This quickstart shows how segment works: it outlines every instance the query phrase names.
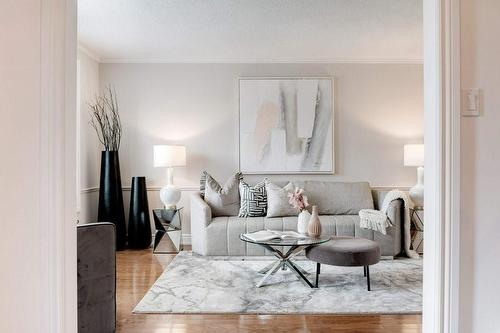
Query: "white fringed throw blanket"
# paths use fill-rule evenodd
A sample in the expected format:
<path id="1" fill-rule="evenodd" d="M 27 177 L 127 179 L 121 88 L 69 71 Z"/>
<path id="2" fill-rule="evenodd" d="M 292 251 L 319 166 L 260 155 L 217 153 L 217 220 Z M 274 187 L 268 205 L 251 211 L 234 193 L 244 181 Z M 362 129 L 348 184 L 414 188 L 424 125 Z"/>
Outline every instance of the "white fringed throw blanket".
<path id="1" fill-rule="evenodd" d="M 360 227 L 362 228 L 369 229 L 386 234 L 386 228 L 393 226 L 392 222 L 387 218 L 387 211 L 391 202 L 398 199 L 402 199 L 404 203 L 404 219 L 403 223 L 404 231 L 404 247 L 406 255 L 411 258 L 419 258 L 419 254 L 410 249 L 411 239 L 410 227 L 411 225 L 410 210 L 414 205 L 407 193 L 399 190 L 391 190 L 385 197 L 379 210 L 367 209 L 363 209 L 359 211 L 360 221 Z"/>

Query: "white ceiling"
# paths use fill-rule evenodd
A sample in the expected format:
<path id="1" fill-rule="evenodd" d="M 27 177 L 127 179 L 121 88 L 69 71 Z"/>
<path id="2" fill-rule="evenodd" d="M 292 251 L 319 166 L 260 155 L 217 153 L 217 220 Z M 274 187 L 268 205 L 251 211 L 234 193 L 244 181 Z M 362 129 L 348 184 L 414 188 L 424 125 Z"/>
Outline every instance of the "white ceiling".
<path id="1" fill-rule="evenodd" d="M 423 51 L 422 40 L 422 0 L 78 0 L 79 38 L 81 45 L 95 53 L 104 62 L 309 62 L 322 61 L 412 62 L 421 60 Z"/>

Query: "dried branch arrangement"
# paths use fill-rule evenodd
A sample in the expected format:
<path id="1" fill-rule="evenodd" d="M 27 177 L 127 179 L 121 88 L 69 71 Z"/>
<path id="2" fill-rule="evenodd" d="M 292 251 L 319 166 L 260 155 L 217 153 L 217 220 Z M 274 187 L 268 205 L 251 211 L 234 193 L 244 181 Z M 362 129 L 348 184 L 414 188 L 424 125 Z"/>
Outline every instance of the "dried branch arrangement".
<path id="1" fill-rule="evenodd" d="M 116 95 L 116 91 L 109 86 L 108 87 L 102 96 L 96 96 L 94 103 L 89 103 L 89 111 L 91 119 L 89 123 L 95 130 L 99 140 L 107 151 L 118 151 L 120 145 L 122 130 Z"/>

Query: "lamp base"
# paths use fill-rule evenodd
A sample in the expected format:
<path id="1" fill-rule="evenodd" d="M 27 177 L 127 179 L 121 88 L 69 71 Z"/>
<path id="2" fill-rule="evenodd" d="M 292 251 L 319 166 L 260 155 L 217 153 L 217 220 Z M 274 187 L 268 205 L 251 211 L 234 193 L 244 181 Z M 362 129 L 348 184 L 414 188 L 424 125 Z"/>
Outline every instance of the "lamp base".
<path id="1" fill-rule="evenodd" d="M 417 184 L 409 190 L 409 194 L 410 198 L 416 207 L 423 207 L 424 203 L 424 185 L 422 184 Z"/>
<path id="2" fill-rule="evenodd" d="M 160 198 L 164 205 L 166 209 L 175 209 L 176 205 L 179 201 L 181 196 L 181 191 L 174 185 L 167 185 L 163 187 L 162 187 L 160 191 Z"/>
<path id="3" fill-rule="evenodd" d="M 422 167 L 418 167 L 417 170 L 417 184 L 413 187 L 410 189 L 409 194 L 410 198 L 413 202 L 416 208 L 417 207 L 423 207 L 424 203 L 424 168 Z"/>

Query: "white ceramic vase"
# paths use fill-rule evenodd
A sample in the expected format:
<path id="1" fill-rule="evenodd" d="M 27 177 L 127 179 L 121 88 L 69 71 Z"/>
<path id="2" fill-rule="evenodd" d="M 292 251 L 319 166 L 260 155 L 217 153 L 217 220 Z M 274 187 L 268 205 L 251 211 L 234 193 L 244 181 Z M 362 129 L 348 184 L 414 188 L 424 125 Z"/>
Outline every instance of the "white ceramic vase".
<path id="1" fill-rule="evenodd" d="M 298 233 L 303 234 L 307 234 L 308 230 L 308 226 L 311 215 L 307 210 L 304 210 L 299 213 L 298 218 L 297 229 Z"/>

